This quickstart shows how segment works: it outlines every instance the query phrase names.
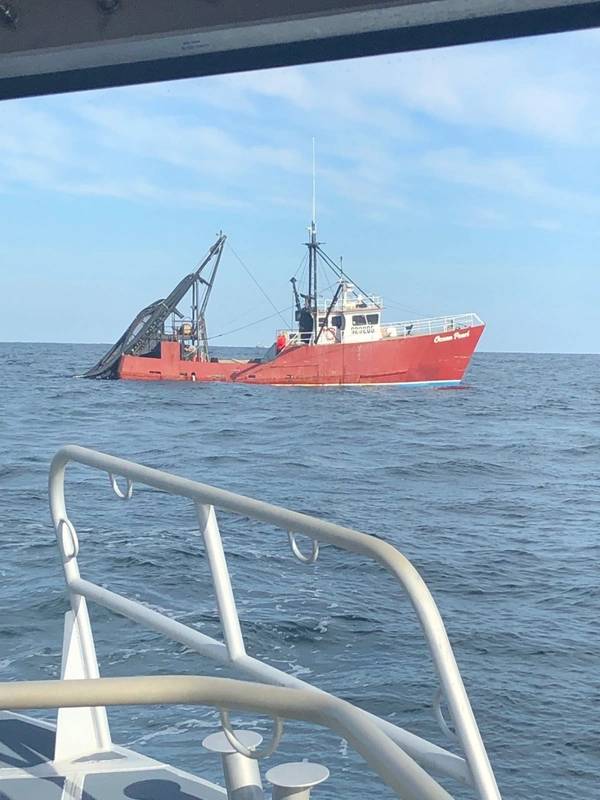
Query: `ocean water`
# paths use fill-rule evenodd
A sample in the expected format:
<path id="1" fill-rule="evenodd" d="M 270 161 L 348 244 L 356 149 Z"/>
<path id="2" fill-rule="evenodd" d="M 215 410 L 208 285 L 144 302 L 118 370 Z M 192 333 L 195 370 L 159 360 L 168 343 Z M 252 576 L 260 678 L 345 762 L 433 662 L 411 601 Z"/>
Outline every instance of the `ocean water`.
<path id="1" fill-rule="evenodd" d="M 356 388 L 324 390 L 192 384 L 96 382 L 72 378 L 100 357 L 102 346 L 1 344 L 0 425 L 0 679 L 49 679 L 59 674 L 65 591 L 47 505 L 46 479 L 51 455 L 66 442 L 78 443 L 371 532 L 394 544 L 413 561 L 429 585 L 441 609 L 503 796 L 515 800 L 568 800 L 600 796 L 600 570 L 600 356 L 476 354 L 464 389 Z M 315 567 L 304 567 L 292 559 L 284 533 L 222 513 L 219 518 L 248 651 L 443 745 L 430 708 L 436 684 L 430 659 L 410 605 L 390 576 L 365 559 L 325 546 Z M 126 505 L 113 497 L 106 476 L 74 466 L 68 470 L 67 503 L 79 535 L 82 575 L 164 611 L 215 636 L 220 630 L 203 551 L 190 504 L 140 488 Z M 218 725 L 215 713 L 204 708 L 111 709 L 109 716 L 114 740 L 218 781 L 219 760 L 202 752 L 201 739 Z M 91 614 L 102 675 L 181 673 L 215 674 L 215 667 L 195 653 L 92 605 Z M 338 735 L 288 722 L 280 749 L 264 766 L 305 757 L 328 765 L 332 777 L 312 795 L 323 800 L 344 797 L 391 797 Z M 237 719 L 269 736 L 265 719 Z M 472 797 L 471 791 L 447 784 L 457 797 Z"/>

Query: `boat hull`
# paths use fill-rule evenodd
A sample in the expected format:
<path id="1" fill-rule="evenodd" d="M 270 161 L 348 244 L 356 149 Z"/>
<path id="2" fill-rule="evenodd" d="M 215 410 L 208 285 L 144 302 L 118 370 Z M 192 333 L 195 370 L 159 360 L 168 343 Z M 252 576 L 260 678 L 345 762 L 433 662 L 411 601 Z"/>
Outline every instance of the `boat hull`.
<path id="1" fill-rule="evenodd" d="M 462 380 L 484 328 L 480 325 L 448 332 L 426 335 L 398 337 L 367 342 L 310 346 L 300 345 L 289 347 L 269 362 L 263 363 L 221 360 L 209 362 L 182 360 L 180 356 L 180 345 L 176 342 L 162 342 L 160 358 L 125 355 L 121 357 L 117 377 L 126 380 L 165 380 L 207 382 L 231 382 L 249 384 L 318 386 L 413 384 L 456 384 Z"/>

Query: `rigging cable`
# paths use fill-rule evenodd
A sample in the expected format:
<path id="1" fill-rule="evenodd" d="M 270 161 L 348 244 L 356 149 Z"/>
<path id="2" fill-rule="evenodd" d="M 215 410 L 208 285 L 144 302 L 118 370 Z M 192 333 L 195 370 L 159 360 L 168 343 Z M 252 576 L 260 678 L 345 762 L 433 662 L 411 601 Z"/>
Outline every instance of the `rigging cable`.
<path id="1" fill-rule="evenodd" d="M 426 317 L 426 312 L 418 311 L 413 308 L 400 304 L 393 300 L 386 300 L 385 304 L 387 308 L 394 308 L 399 310 L 403 312 L 407 312 L 415 318 Z"/>
<path id="2" fill-rule="evenodd" d="M 343 266 L 335 263 L 328 254 L 319 247 L 319 252 L 324 261 L 336 275 L 338 277 L 347 279 L 364 295 L 372 299 L 372 295 L 366 292 L 352 280 L 352 278 L 344 271 Z M 395 307 L 403 311 L 407 311 L 408 312 L 416 317 L 425 316 L 424 312 L 413 309 L 393 301 L 387 300 L 386 305 L 388 307 Z"/>
<path id="3" fill-rule="evenodd" d="M 344 277 L 350 281 L 359 291 L 373 302 L 375 306 L 379 308 L 379 304 L 374 301 L 373 295 L 365 291 L 353 280 L 345 273 L 344 269 L 336 264 L 319 246 L 317 252 L 321 255 L 325 262 L 340 277 Z"/>
<path id="4" fill-rule="evenodd" d="M 238 255 L 229 242 L 228 241 L 228 246 L 232 253 L 266 299 L 276 312 L 273 316 L 279 315 L 281 318 L 285 326 L 287 327 L 287 322 L 270 298 L 255 278 L 249 269 L 244 263 L 239 255 Z"/>
<path id="5" fill-rule="evenodd" d="M 297 276 L 299 272 L 306 263 L 306 262 L 308 258 L 308 251 L 306 251 L 303 256 L 295 272 L 293 277 L 297 277 Z"/>
<path id="6" fill-rule="evenodd" d="M 244 330 L 262 322 L 272 319 L 279 315 L 283 320 L 282 314 L 291 310 L 294 306 L 290 306 L 280 310 L 276 310 L 276 313 L 267 316 L 231 330 L 208 337 L 209 340 L 211 340 L 219 338 Z"/>
<path id="7" fill-rule="evenodd" d="M 298 281 L 301 285 L 304 281 L 307 268 L 309 254 L 307 250 L 304 254 L 297 269 L 292 279 L 290 279 L 290 283 L 294 281 L 300 271 L 300 277 Z M 296 313 L 297 309 L 292 305 L 292 313 L 290 323 L 290 329 L 294 329 L 294 322 L 298 320 L 296 320 Z"/>

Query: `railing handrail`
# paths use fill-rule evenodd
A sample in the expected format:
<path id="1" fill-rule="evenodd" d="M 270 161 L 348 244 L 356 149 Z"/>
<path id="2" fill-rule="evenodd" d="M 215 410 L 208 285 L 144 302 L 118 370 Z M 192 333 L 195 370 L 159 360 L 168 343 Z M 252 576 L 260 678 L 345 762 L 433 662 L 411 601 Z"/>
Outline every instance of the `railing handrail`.
<path id="1" fill-rule="evenodd" d="M 425 583 L 410 561 L 391 545 L 370 535 L 250 498 L 75 445 L 68 445 L 60 449 L 51 463 L 49 482 L 50 501 L 53 521 L 60 539 L 62 522 L 67 519 L 64 496 L 64 471 L 71 460 L 166 492 L 189 498 L 197 505 L 207 505 L 253 518 L 289 531 L 307 536 L 374 559 L 394 575 L 406 591 L 417 615 L 430 650 L 456 729 L 456 733 L 465 753 L 473 784 L 482 800 L 500 800 L 500 795 L 440 613 Z M 75 558 L 66 557 L 63 549 L 63 562 L 66 580 L 72 593 L 79 588 L 85 595 L 86 582 L 81 580 Z M 280 672 L 265 665 L 262 674 Z M 261 664 L 243 654 L 242 659 Z M 78 581 L 80 586 L 70 586 Z"/>
<path id="2" fill-rule="evenodd" d="M 339 298 L 331 313 L 340 313 L 361 312 L 362 306 L 352 307 L 352 303 L 357 303 L 361 302 L 365 303 L 367 309 L 382 310 L 384 301 L 382 296 L 378 295 L 363 295 L 360 299 L 356 298 L 353 302 L 347 300 L 342 309 L 343 299 Z M 319 297 L 318 302 L 318 312 L 324 312 L 330 309 L 333 297 Z"/>
<path id="3" fill-rule="evenodd" d="M 376 324 L 372 323 L 374 330 L 381 331 L 385 340 L 390 334 L 390 330 L 394 331 L 393 338 L 398 336 L 439 333 L 467 328 L 480 326 L 484 324 L 480 317 L 474 312 L 469 312 L 454 315 L 450 314 L 443 316 L 406 320 L 394 322 L 381 321 Z M 308 332 L 304 333 L 291 329 L 277 329 L 276 336 L 283 334 L 288 338 L 287 346 L 299 344 L 313 344 L 316 338 L 314 333 Z M 341 328 L 338 334 L 343 341 L 349 329 Z M 329 343 L 321 337 L 320 342 Z"/>
<path id="4" fill-rule="evenodd" d="M 460 314 L 448 314 L 441 316 L 427 318 L 423 318 L 407 320 L 402 320 L 398 322 L 382 322 L 382 326 L 406 326 L 411 325 L 415 326 L 429 324 L 442 324 L 449 321 L 453 321 L 454 323 L 467 322 L 471 325 L 481 325 L 484 323 L 476 312 L 465 312 Z"/>
<path id="5" fill-rule="evenodd" d="M 162 675 L 74 680 L 55 680 L 0 683 L 0 708 L 15 710 L 50 708 L 175 704 L 199 705 L 232 711 L 267 714 L 280 719 L 290 719 L 314 723 L 328 728 L 347 740 L 386 784 L 405 800 L 452 800 L 451 796 L 425 771 L 367 717 L 349 703 L 334 697 L 305 689 L 293 689 L 227 678 L 173 675 Z"/>

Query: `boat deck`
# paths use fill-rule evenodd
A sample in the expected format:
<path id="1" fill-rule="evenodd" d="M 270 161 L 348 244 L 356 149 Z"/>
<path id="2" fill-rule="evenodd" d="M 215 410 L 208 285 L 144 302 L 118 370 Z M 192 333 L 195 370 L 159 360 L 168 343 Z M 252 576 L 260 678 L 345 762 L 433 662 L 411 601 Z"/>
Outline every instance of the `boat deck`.
<path id="1" fill-rule="evenodd" d="M 115 800 L 225 800 L 226 792 L 214 784 L 129 750 L 114 745 L 110 751 L 95 754 L 71 761 L 54 762 L 55 728 L 49 723 L 18 714 L 0 711 L 0 800 Z"/>

